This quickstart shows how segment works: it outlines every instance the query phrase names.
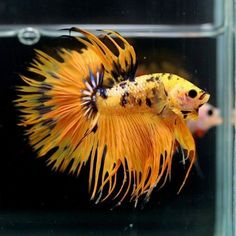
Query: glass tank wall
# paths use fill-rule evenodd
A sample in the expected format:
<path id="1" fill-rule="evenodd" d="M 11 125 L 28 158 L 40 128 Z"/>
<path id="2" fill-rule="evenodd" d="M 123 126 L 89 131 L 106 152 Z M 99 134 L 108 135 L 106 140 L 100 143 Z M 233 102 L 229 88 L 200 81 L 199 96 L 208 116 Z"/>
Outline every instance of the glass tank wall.
<path id="1" fill-rule="evenodd" d="M 18 1 L 1 1 L 0 6 L 0 35 L 1 69 L 0 104 L 2 110 L 0 120 L 1 153 L 0 158 L 0 234 L 5 235 L 21 234 L 26 235 L 112 235 L 176 235 L 229 236 L 234 234 L 234 212 L 233 175 L 235 171 L 233 142 L 235 121 L 232 123 L 235 90 L 234 85 L 234 45 L 233 2 L 229 0 L 183 1 L 149 0 L 138 3 L 134 1 L 72 1 L 58 0 L 56 1 L 24 1 L 24 5 Z M 211 94 L 210 103 L 220 109 L 224 122 L 219 126 L 212 128 L 201 138 L 196 139 L 198 160 L 198 164 L 194 166 L 183 190 L 177 194 L 187 168 L 181 164 L 181 158 L 176 154 L 173 161 L 171 179 L 163 188 L 155 189 L 149 202 L 145 204 L 140 201 L 136 208 L 133 203 L 126 201 L 122 205 L 111 210 L 115 203 L 111 201 L 99 204 L 89 200 L 88 187 L 88 166 L 83 169 L 79 177 L 52 171 L 43 158 L 38 159 L 29 144 L 23 128 L 18 126 L 19 114 L 14 107 L 13 102 L 16 97 L 15 87 L 22 84 L 19 74 L 24 74 L 35 54 L 34 48 L 49 51 L 59 47 L 73 48 L 77 46 L 61 35 L 70 33 L 62 30 L 73 26 L 83 28 L 96 33 L 96 29 L 112 29 L 117 31 L 135 47 L 139 64 L 138 73 L 169 72 L 179 74 L 205 89 Z"/>

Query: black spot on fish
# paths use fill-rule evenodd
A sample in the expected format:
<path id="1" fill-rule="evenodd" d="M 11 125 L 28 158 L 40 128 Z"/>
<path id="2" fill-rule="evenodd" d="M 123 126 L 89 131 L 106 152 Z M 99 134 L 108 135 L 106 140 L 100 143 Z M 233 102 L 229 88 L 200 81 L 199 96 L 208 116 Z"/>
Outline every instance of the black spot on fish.
<path id="1" fill-rule="evenodd" d="M 160 156 L 160 166 L 162 166 L 163 165 L 165 160 L 164 159 L 164 155 L 162 153 Z"/>
<path id="2" fill-rule="evenodd" d="M 40 115 L 43 115 L 53 110 L 51 109 L 54 107 L 50 106 L 38 105 L 40 106 L 35 107 L 35 110 L 39 112 Z"/>
<path id="3" fill-rule="evenodd" d="M 156 88 L 152 88 L 152 92 L 154 96 L 157 94 L 157 89 Z"/>
<path id="4" fill-rule="evenodd" d="M 46 72 L 54 78 L 59 80 L 60 78 L 57 74 L 51 71 L 48 71 Z"/>
<path id="5" fill-rule="evenodd" d="M 35 78 L 33 79 L 37 81 L 42 81 L 42 82 L 46 80 L 46 76 L 40 75 L 41 74 L 37 74 L 33 72 L 32 73 L 31 75 L 31 71 L 30 73 L 29 71 L 30 75 L 29 77 Z"/>
<path id="6" fill-rule="evenodd" d="M 192 111 L 187 111 L 181 110 L 182 115 L 183 114 L 187 114 L 191 112 Z"/>
<path id="7" fill-rule="evenodd" d="M 155 79 L 157 81 L 161 80 L 160 79 L 159 76 L 156 76 Z"/>
<path id="8" fill-rule="evenodd" d="M 197 107 L 199 108 L 204 104 L 201 104 Z"/>
<path id="9" fill-rule="evenodd" d="M 136 82 L 133 84 L 136 86 L 139 84 Z"/>
<path id="10" fill-rule="evenodd" d="M 124 99 L 123 95 L 120 101 L 120 105 L 123 107 L 125 107 L 126 103 L 127 105 L 127 101 L 128 100 Z"/>
<path id="11" fill-rule="evenodd" d="M 114 84 L 114 80 L 112 78 L 108 78 L 107 80 L 108 84 L 108 88 L 109 86 L 111 88 Z"/>
<path id="12" fill-rule="evenodd" d="M 174 124 L 177 125 L 177 120 L 175 118 Z"/>
<path id="13" fill-rule="evenodd" d="M 151 107 L 152 103 L 150 99 L 148 98 L 146 98 L 146 105 L 150 107 Z"/>
<path id="14" fill-rule="evenodd" d="M 90 105 L 93 111 L 93 113 L 96 113 L 98 110 L 95 102 L 91 102 Z"/>
<path id="15" fill-rule="evenodd" d="M 43 96 L 39 98 L 38 101 L 38 102 L 43 103 L 48 101 L 52 99 L 52 97 L 48 95 L 41 95 Z"/>
<path id="16" fill-rule="evenodd" d="M 98 90 L 99 94 L 103 99 L 107 99 L 107 92 L 106 88 L 99 88 Z"/>
<path id="17" fill-rule="evenodd" d="M 167 156 L 167 151 L 165 149 L 164 153 L 165 159 Z"/>
<path id="18" fill-rule="evenodd" d="M 168 96 L 168 94 L 165 88 L 164 89 L 165 95 Z"/>
<path id="19" fill-rule="evenodd" d="M 118 81 L 118 75 L 115 71 L 111 71 L 112 78 L 113 77 L 116 81 L 117 83 Z"/>
<path id="20" fill-rule="evenodd" d="M 93 113 L 91 114 L 94 114 L 98 111 L 95 99 L 94 100 L 90 100 L 92 101 L 86 105 L 87 107 L 87 109 L 92 109 Z"/>
<path id="21" fill-rule="evenodd" d="M 127 83 L 126 82 L 122 82 L 118 85 L 123 89 L 125 88 Z"/>
<path id="22" fill-rule="evenodd" d="M 174 75 L 170 74 L 169 73 L 168 80 L 171 80 L 173 76 Z"/>
<path id="23" fill-rule="evenodd" d="M 97 124 L 96 124 L 92 130 L 93 133 L 96 133 L 98 127 Z"/>
<path id="24" fill-rule="evenodd" d="M 102 156 L 102 160 L 106 160 L 105 159 L 107 152 L 107 145 L 105 145 L 103 151 Z M 104 163 L 100 164 L 103 165 L 103 164 Z"/>
<path id="25" fill-rule="evenodd" d="M 44 83 L 39 87 L 39 91 L 37 92 L 42 93 L 43 93 L 52 89 L 53 87 L 53 86 L 49 84 Z"/>
<path id="26" fill-rule="evenodd" d="M 146 78 L 146 82 L 154 82 L 154 77 L 153 76 L 147 79 Z"/>
<path id="27" fill-rule="evenodd" d="M 185 119 L 186 119 L 188 115 L 186 114 L 182 117 Z"/>
<path id="28" fill-rule="evenodd" d="M 122 71 L 121 66 L 117 61 L 117 63 L 113 61 L 113 66 L 116 72 L 117 76 L 117 78 L 121 75 L 123 75 L 123 69 Z"/>
<path id="29" fill-rule="evenodd" d="M 139 98 L 138 100 L 137 98 L 137 102 L 140 107 L 142 104 L 142 100 Z"/>
<path id="30" fill-rule="evenodd" d="M 124 94 L 128 97 L 129 96 L 129 92 L 126 91 Z"/>
<path id="31" fill-rule="evenodd" d="M 133 59 L 131 55 L 131 63 L 130 70 L 128 74 L 129 74 L 129 81 L 133 82 L 134 80 L 135 82 L 135 76 L 138 64 L 137 61 L 134 65 L 133 63 Z"/>
<path id="32" fill-rule="evenodd" d="M 127 99 L 129 95 L 128 91 L 127 93 L 126 91 L 121 97 L 120 101 L 120 105 L 123 107 L 126 107 L 124 106 L 128 103 L 128 99 Z"/>
<path id="33" fill-rule="evenodd" d="M 131 82 L 134 82 L 135 81 L 134 74 L 130 74 L 132 75 L 129 75 L 127 79 Z"/>
<path id="34" fill-rule="evenodd" d="M 42 125 L 45 126 L 46 126 L 51 129 L 53 129 L 56 125 L 56 121 L 52 119 L 47 119 L 43 121 L 42 120 Z"/>

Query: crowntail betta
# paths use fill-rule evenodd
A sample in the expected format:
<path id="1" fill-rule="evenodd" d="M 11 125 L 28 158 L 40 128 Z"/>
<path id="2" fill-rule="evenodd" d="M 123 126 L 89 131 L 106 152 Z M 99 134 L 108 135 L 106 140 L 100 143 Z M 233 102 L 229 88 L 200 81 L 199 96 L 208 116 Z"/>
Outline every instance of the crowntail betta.
<path id="1" fill-rule="evenodd" d="M 210 95 L 186 80 L 176 75 L 168 73 L 157 73 L 135 77 L 137 65 L 136 55 L 133 47 L 117 32 L 104 30 L 101 38 L 82 29 L 74 28 L 70 30 L 81 33 L 84 37 L 75 36 L 73 37 L 83 45 L 83 49 L 79 51 L 63 49 L 58 50 L 59 60 L 41 51 L 36 50 L 36 56 L 28 70 L 44 79 L 21 76 L 26 85 L 18 87 L 19 97 L 15 102 L 22 113 L 20 125 L 26 126 L 30 144 L 41 158 L 51 151 L 47 162 L 56 170 L 79 174 L 82 167 L 89 162 L 89 188 L 92 199 L 104 200 L 110 196 L 119 198 L 121 202 L 127 196 L 136 201 L 141 196 L 149 197 L 153 189 L 160 184 L 164 184 L 171 173 L 172 158 L 177 144 L 181 146 L 190 162 L 189 166 L 182 184 L 179 190 L 183 187 L 189 174 L 196 157 L 195 145 L 193 137 L 186 124 L 186 120 L 198 118 L 198 108 L 208 101 Z M 117 179 L 118 174 L 124 178 L 121 184 Z"/>

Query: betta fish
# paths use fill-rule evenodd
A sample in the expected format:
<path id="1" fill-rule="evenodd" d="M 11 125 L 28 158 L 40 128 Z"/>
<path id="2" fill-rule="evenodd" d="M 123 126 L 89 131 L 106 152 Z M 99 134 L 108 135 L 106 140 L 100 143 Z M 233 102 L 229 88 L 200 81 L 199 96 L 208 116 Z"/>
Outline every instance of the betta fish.
<path id="1" fill-rule="evenodd" d="M 85 164 L 89 164 L 89 176 L 88 182 L 91 199 L 101 201 L 109 197 L 118 198 L 120 204 L 128 195 L 131 200 L 137 201 L 140 196 L 149 197 L 155 187 L 166 182 L 171 173 L 172 158 L 175 151 L 176 143 L 180 145 L 189 161 L 189 166 L 179 190 L 183 187 L 189 174 L 196 157 L 195 143 L 186 121 L 190 119 L 197 119 L 199 108 L 209 100 L 209 94 L 188 81 L 176 75 L 168 73 L 156 73 L 136 77 L 137 61 L 134 49 L 119 33 L 107 30 L 102 31 L 102 38 L 82 29 L 74 28 L 70 30 L 79 33 L 84 37 L 73 36 L 83 47 L 80 51 L 64 49 L 57 50 L 60 60 L 36 49 L 36 57 L 28 69 L 33 74 L 38 76 L 20 76 L 26 84 L 18 87 L 19 97 L 15 102 L 18 109 L 22 112 L 20 124 L 26 127 L 30 143 L 40 158 L 49 154 L 47 161 L 55 170 L 68 172 L 78 175 Z M 122 175 L 123 181 L 116 180 Z"/>

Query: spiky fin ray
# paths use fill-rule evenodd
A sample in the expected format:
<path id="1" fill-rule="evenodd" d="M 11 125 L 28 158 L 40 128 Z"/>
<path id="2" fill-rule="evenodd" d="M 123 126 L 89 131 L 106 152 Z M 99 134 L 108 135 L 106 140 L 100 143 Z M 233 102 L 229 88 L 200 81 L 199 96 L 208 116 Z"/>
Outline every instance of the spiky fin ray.
<path id="1" fill-rule="evenodd" d="M 192 167 L 196 160 L 196 151 L 195 142 L 193 137 L 185 121 L 180 117 L 176 115 L 174 116 L 176 117 L 170 117 L 165 119 L 164 121 L 166 125 L 172 129 L 176 140 L 178 142 L 182 149 L 186 151 L 186 158 L 189 158 L 190 162 L 189 166 L 184 179 L 178 191 L 178 193 L 180 192 L 185 184 L 188 177 L 190 173 Z M 172 119 L 172 123 L 170 120 L 168 119 Z M 173 121 L 174 119 L 174 123 Z"/>
<path id="2" fill-rule="evenodd" d="M 196 151 L 195 142 L 193 137 L 186 123 L 183 119 L 179 118 L 177 118 L 175 128 L 175 133 L 176 139 L 183 149 L 187 151 L 187 153 L 186 157 L 190 159 L 190 164 L 189 166 L 183 182 L 179 189 L 178 193 L 180 192 L 185 184 L 188 177 L 190 173 L 192 167 L 196 160 Z"/>
<path id="3" fill-rule="evenodd" d="M 156 116 L 146 114 L 140 117 L 137 113 L 136 115 L 118 116 L 114 116 L 100 115 L 97 125 L 98 127 L 95 133 L 91 133 L 84 141 L 81 145 L 76 155 L 82 155 L 86 147 L 93 143 L 91 161 L 92 159 L 91 166 L 96 166 L 90 179 L 90 184 L 92 191 L 92 199 L 96 197 L 97 192 L 102 192 L 105 184 L 109 184 L 108 193 L 103 193 L 105 197 L 111 194 L 115 185 L 117 170 L 122 167 L 127 178 L 126 184 L 120 187 L 127 189 L 121 196 L 122 201 L 129 191 L 135 199 L 146 192 L 151 186 L 152 190 L 157 184 L 167 169 L 168 163 L 173 153 L 173 145 L 174 139 L 172 131 Z M 160 140 L 158 134 L 165 134 L 165 138 Z M 161 155 L 164 159 L 162 167 L 160 164 Z M 106 152 L 104 158 L 104 147 L 107 146 Z M 98 154 L 96 158 L 94 149 L 96 149 Z M 136 187 L 131 190 L 131 184 Z M 120 193 L 122 193 L 123 189 L 120 189 Z M 104 130 L 110 131 L 105 133 Z M 150 171 L 150 175 L 148 175 L 149 169 Z"/>
<path id="4" fill-rule="evenodd" d="M 135 52 L 132 46 L 122 37 L 116 32 L 108 30 L 104 30 L 104 32 L 108 32 L 103 36 L 111 42 L 118 51 L 118 56 L 115 55 L 99 38 L 87 31 L 81 29 L 75 28 L 70 29 L 73 31 L 79 32 L 85 36 L 89 40 L 87 41 L 79 37 L 76 37 L 80 42 L 87 46 L 87 49 L 91 50 L 97 54 L 101 60 L 102 65 L 105 67 L 105 72 L 103 82 L 104 87 L 111 87 L 111 79 L 113 83 L 118 83 L 124 80 L 128 79 L 133 80 L 135 73 L 137 64 Z M 111 37 L 112 35 L 117 37 L 123 44 L 125 48 L 121 48 L 115 40 Z"/>
<path id="5" fill-rule="evenodd" d="M 84 115 L 81 104 L 81 95 L 80 91 L 87 88 L 81 78 L 89 74 L 87 63 L 89 63 L 92 70 L 97 68 L 96 60 L 92 57 L 84 59 L 83 56 L 76 52 L 69 53 L 67 50 L 61 50 L 60 55 L 64 60 L 64 62 L 60 62 L 48 55 L 40 51 L 37 51 L 37 58 L 29 69 L 29 70 L 40 75 L 45 79 L 40 81 L 22 76 L 22 79 L 31 87 L 23 86 L 18 89 L 25 93 L 21 94 L 19 99 L 16 100 L 17 106 L 22 108 L 23 115 L 21 124 L 25 126 L 29 125 L 33 125 L 28 131 L 31 143 L 35 149 L 39 149 L 39 156 L 44 156 L 51 148 L 59 146 L 59 150 L 63 153 L 63 149 L 68 149 L 69 152 L 73 153 L 73 148 L 85 135 L 94 125 L 94 121 L 96 118 L 88 120 Z M 54 155 L 52 159 L 56 161 L 55 168 L 59 168 L 66 156 L 62 154 L 59 157 Z M 85 66 L 78 66 L 75 62 L 78 61 Z"/>

